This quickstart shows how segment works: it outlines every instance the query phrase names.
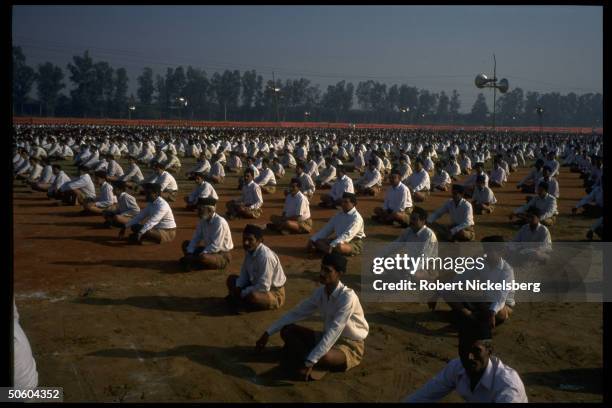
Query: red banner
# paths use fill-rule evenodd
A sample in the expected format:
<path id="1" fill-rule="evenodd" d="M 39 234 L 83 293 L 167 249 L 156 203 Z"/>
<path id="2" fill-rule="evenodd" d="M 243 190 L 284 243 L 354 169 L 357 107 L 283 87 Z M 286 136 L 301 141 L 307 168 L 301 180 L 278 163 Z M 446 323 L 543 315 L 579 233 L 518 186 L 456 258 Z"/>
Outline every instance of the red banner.
<path id="1" fill-rule="evenodd" d="M 212 121 L 160 120 L 143 120 L 84 118 L 60 118 L 38 117 L 13 117 L 13 124 L 52 125 L 63 125 L 67 124 L 109 126 L 142 126 L 197 127 L 268 128 L 333 128 L 344 129 L 348 128 L 365 129 L 403 129 L 448 130 L 491 131 L 491 126 L 430 125 L 375 124 L 361 124 L 318 122 L 234 122 Z M 497 131 L 539 132 L 541 130 L 545 132 L 590 134 L 594 132 L 603 135 L 603 128 L 573 127 L 542 127 L 532 126 L 530 127 L 496 127 Z"/>

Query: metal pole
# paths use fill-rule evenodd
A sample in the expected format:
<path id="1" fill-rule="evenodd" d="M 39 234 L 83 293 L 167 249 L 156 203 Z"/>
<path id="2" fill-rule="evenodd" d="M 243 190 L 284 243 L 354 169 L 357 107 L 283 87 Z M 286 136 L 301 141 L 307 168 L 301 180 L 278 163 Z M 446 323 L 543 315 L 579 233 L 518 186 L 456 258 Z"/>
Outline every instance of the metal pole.
<path id="1" fill-rule="evenodd" d="M 495 54 L 493 54 L 494 64 L 494 73 L 493 77 L 494 81 L 494 95 L 493 114 L 493 131 L 495 131 L 496 125 L 496 92 L 497 86 L 496 81 L 497 83 L 496 72 L 496 61 Z"/>
<path id="2" fill-rule="evenodd" d="M 275 104 L 276 110 L 277 122 L 279 122 L 279 115 L 278 98 L 276 89 L 275 77 L 274 72 L 272 72 L 273 80 L 273 89 L 275 97 Z"/>

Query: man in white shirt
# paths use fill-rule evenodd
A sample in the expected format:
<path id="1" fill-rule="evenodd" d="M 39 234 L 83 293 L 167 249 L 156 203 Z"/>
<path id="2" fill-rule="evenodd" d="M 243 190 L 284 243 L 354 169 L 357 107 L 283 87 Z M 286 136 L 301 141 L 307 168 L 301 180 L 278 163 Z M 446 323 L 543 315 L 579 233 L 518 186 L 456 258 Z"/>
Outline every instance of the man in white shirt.
<path id="1" fill-rule="evenodd" d="M 392 225 L 395 221 L 405 228 L 408 225 L 410 213 L 412 212 L 412 200 L 410 190 L 400 180 L 401 177 L 399 169 L 393 169 L 389 177 L 390 185 L 386 192 L 383 204 L 383 206 L 374 208 L 374 214 L 371 219 L 377 222 Z"/>
<path id="2" fill-rule="evenodd" d="M 38 385 L 38 373 L 36 364 L 29 341 L 19 322 L 19 315 L 13 299 L 13 387 L 22 390 L 35 389 Z"/>
<path id="3" fill-rule="evenodd" d="M 573 215 L 577 214 L 578 209 L 582 208 L 583 210 L 582 215 L 589 217 L 598 218 L 603 215 L 603 198 L 604 200 L 603 191 L 603 175 L 601 176 L 602 184 L 594 187 L 591 192 L 581 199 L 572 210 Z"/>
<path id="4" fill-rule="evenodd" d="M 148 183 L 144 186 L 146 194 L 147 207 L 127 223 L 119 232 L 119 238 L 124 238 L 126 228 L 131 228 L 132 232 L 129 238 L 129 242 L 135 244 L 142 244 L 142 240 L 151 241 L 160 244 L 170 242 L 176 237 L 176 225 L 172 211 L 169 204 L 161 197 L 161 189 L 159 184 Z"/>
<path id="5" fill-rule="evenodd" d="M 356 208 L 357 200 L 356 195 L 352 193 L 344 193 L 341 204 L 342 210 L 329 220 L 326 225 L 309 239 L 307 249 L 310 251 L 318 251 L 324 254 L 334 251 L 346 256 L 352 256 L 361 254 L 363 245 L 362 241 L 365 236 L 363 219 Z M 329 238 L 333 234 L 336 238 Z"/>
<path id="6" fill-rule="evenodd" d="M 52 167 L 48 159 L 44 158 L 46 159 L 42 159 L 44 166 L 42 171 L 38 178 L 34 179 L 30 182 L 30 186 L 33 190 L 41 192 L 46 192 L 49 188 L 54 179 L 54 175 L 53 172 Z"/>
<path id="7" fill-rule="evenodd" d="M 345 192 L 354 193 L 354 189 L 352 179 L 346 174 L 346 170 L 344 166 L 341 165 L 336 167 L 336 172 L 338 176 L 336 180 L 332 185 L 330 193 L 321 195 L 321 202 L 319 203 L 319 207 L 326 208 L 335 208 L 341 204 L 342 196 Z"/>
<path id="8" fill-rule="evenodd" d="M 382 183 L 382 176 L 380 172 L 377 167 L 377 163 L 375 160 L 371 160 L 368 164 L 368 166 L 364 174 L 356 183 L 356 187 L 357 193 L 365 195 L 374 196 L 380 192 Z"/>
<path id="9" fill-rule="evenodd" d="M 421 158 L 417 158 L 415 161 L 415 168 L 413 172 L 408 179 L 408 186 L 410 189 L 413 201 L 416 202 L 424 202 L 426 198 L 429 193 L 430 187 L 430 178 L 428 173 L 424 170 L 423 166 L 423 162 Z"/>
<path id="10" fill-rule="evenodd" d="M 315 184 L 310 176 L 304 170 L 304 166 L 302 163 L 298 163 L 295 167 L 296 172 L 296 176 L 300 181 L 300 186 L 301 184 L 300 190 L 304 195 L 310 199 L 312 198 L 316 189 Z M 288 190 L 286 190 L 284 194 L 288 194 Z"/>
<path id="11" fill-rule="evenodd" d="M 168 201 L 172 202 L 176 201 L 177 196 L 178 192 L 178 185 L 175 179 L 165 168 L 162 163 L 156 162 L 153 166 L 154 171 L 157 175 L 154 183 L 160 185 L 161 189 L 161 197 Z"/>
<path id="12" fill-rule="evenodd" d="M 476 182 L 476 186 L 472 194 L 472 203 L 474 212 L 479 215 L 492 213 L 495 205 L 497 201 L 495 196 L 493 192 L 485 183 L 485 177 L 482 175 L 478 175 Z"/>
<path id="13" fill-rule="evenodd" d="M 527 209 L 533 206 L 537 207 L 541 213 L 540 222 L 547 227 L 554 225 L 557 213 L 557 207 L 556 198 L 548 193 L 548 183 L 544 182 L 539 182 L 537 189 L 538 194 L 533 197 L 529 202 L 519 208 L 515 209 L 513 213 L 509 215 L 511 221 L 514 217 L 518 217 L 517 223 L 522 224 L 528 222 L 529 217 L 526 213 Z"/>
<path id="14" fill-rule="evenodd" d="M 547 261 L 552 247 L 551 235 L 547 227 L 540 223 L 540 210 L 536 207 L 531 207 L 526 211 L 530 218 L 528 223 L 523 225 L 519 230 L 517 234 L 512 241 L 518 243 L 529 243 L 523 246 L 519 246 L 516 250 L 511 252 L 511 254 L 519 253 L 515 260 L 510 259 L 515 266 L 525 262 L 530 262 L 534 260 L 539 261 Z M 536 245 L 530 243 L 540 243 L 543 245 Z"/>
<path id="15" fill-rule="evenodd" d="M 534 169 L 531 170 L 530 173 L 517 184 L 517 189 L 519 189 L 524 193 L 531 194 L 535 193 L 537 186 L 537 181 L 541 178 L 542 174 L 542 169 L 544 165 L 544 160 L 539 159 L 534 162 Z"/>
<path id="16" fill-rule="evenodd" d="M 128 158 L 129 167 L 127 171 L 117 180 L 124 181 L 129 188 L 133 189 L 137 188 L 144 179 L 144 177 L 138 165 L 135 157 L 130 155 Z"/>
<path id="17" fill-rule="evenodd" d="M 199 198 L 211 197 L 218 201 L 218 196 L 214 188 L 210 183 L 205 180 L 205 173 L 194 173 L 194 179 L 196 187 L 189 196 L 185 196 L 184 200 L 186 204 L 186 209 L 192 211 L 197 208 Z"/>
<path id="18" fill-rule="evenodd" d="M 107 181 L 113 182 L 118 180 L 125 174 L 122 168 L 115 160 L 114 155 L 110 153 L 106 155 L 107 162 L 108 164 L 106 169 L 107 175 Z"/>
<path id="19" fill-rule="evenodd" d="M 402 402 L 417 403 L 436 402 L 443 398 L 454 390 L 467 402 L 476 403 L 480 402 L 489 403 L 527 403 L 528 401 L 523 382 L 516 371 L 503 363 L 500 359 L 493 355 L 493 348 L 491 332 L 486 326 L 478 325 L 470 325 L 460 330 L 458 351 L 459 357 L 452 360 L 432 379 L 420 388 L 405 398 Z"/>
<path id="20" fill-rule="evenodd" d="M 289 234 L 299 234 L 310 233 L 313 225 L 310 212 L 308 199 L 300 190 L 300 181 L 296 178 L 292 178 L 290 182 L 290 192 L 285 197 L 285 202 L 283 212 L 281 216 L 275 215 L 271 215 L 271 222 L 267 226 L 268 229 L 280 232 L 284 235 Z"/>
<path id="21" fill-rule="evenodd" d="M 126 182 L 122 181 L 116 181 L 113 185 L 113 191 L 116 192 L 117 200 L 116 206 L 111 210 L 105 210 L 102 214 L 105 220 L 104 226 L 108 228 L 112 226 L 121 227 L 125 226 L 130 220 L 140 212 L 140 208 L 137 203 L 136 198 L 126 192 L 127 186 Z"/>
<path id="22" fill-rule="evenodd" d="M 221 159 L 224 156 L 220 153 L 218 153 L 213 156 L 213 163 L 209 172 L 207 176 L 207 179 L 210 183 L 219 184 L 223 183 L 225 176 L 225 171 Z"/>
<path id="23" fill-rule="evenodd" d="M 507 175 L 505 170 L 501 167 L 500 163 L 500 159 L 496 156 L 493 163 L 493 169 L 491 170 L 489 183 L 490 187 L 502 187 L 507 180 Z"/>
<path id="24" fill-rule="evenodd" d="M 444 168 L 446 166 L 444 161 L 440 161 L 435 168 L 435 175 L 431 179 L 431 190 L 432 192 L 437 190 L 446 192 L 452 183 L 452 180 L 450 176 Z"/>
<path id="25" fill-rule="evenodd" d="M 244 229 L 242 237 L 245 256 L 239 276 L 234 274 L 230 274 L 226 282 L 228 290 L 228 295 L 226 299 L 232 306 L 240 309 L 245 308 L 249 310 L 274 310 L 283 306 L 285 299 L 285 289 L 286 277 L 277 254 L 263 243 L 263 230 L 255 225 L 248 224 Z"/>
<path id="26" fill-rule="evenodd" d="M 196 269 L 225 269 L 231 261 L 231 256 L 230 252 L 234 247 L 229 225 L 225 219 L 216 213 L 216 208 L 217 198 L 210 197 L 199 198 L 197 204 L 198 216 L 200 220 L 190 241 L 183 241 L 182 248 L 184 257 L 180 261 L 184 271 L 189 271 Z"/>
<path id="27" fill-rule="evenodd" d="M 262 169 L 258 177 L 256 177 L 254 181 L 259 185 L 263 193 L 272 194 L 276 192 L 276 179 L 273 171 L 269 167 L 269 158 L 262 158 Z"/>
<path id="28" fill-rule="evenodd" d="M 79 177 L 74 180 L 65 183 L 60 187 L 60 191 L 64 204 L 69 205 L 82 205 L 95 200 L 96 196 L 95 186 L 89 174 L 87 168 L 83 166 L 79 166 L 78 170 L 79 172 Z"/>
<path id="29" fill-rule="evenodd" d="M 63 171 L 61 169 L 61 165 L 57 164 L 52 165 L 52 170 L 54 178 L 52 182 L 47 191 L 47 197 L 50 199 L 55 199 L 59 200 L 62 199 L 62 195 L 60 192 L 60 187 L 66 183 L 70 181 L 70 177 Z"/>
<path id="30" fill-rule="evenodd" d="M 438 254 L 438 241 L 434 231 L 428 227 L 427 228 L 426 222 L 428 215 L 427 211 L 420 207 L 415 207 L 411 214 L 410 214 L 409 225 L 399 236 L 394 242 L 399 243 L 409 243 L 413 244 L 418 243 L 422 244 L 420 252 L 418 249 L 415 253 L 422 254 L 426 257 L 436 257 Z M 431 277 L 429 273 L 424 270 L 417 270 L 414 276 L 416 280 L 423 279 L 427 279 Z"/>
<path id="31" fill-rule="evenodd" d="M 260 186 L 254 182 L 254 172 L 252 168 L 247 168 L 244 172 L 241 200 L 231 200 L 226 203 L 226 207 L 227 211 L 226 218 L 230 220 L 236 218 L 258 219 L 262 215 L 263 211 L 263 200 Z"/>
<path id="32" fill-rule="evenodd" d="M 177 174 L 180 174 L 180 171 L 182 166 L 180 160 L 176 154 L 175 150 L 169 149 L 168 150 L 168 155 L 167 160 L 166 160 L 162 163 L 167 171 Z"/>
<path id="33" fill-rule="evenodd" d="M 117 199 L 113 193 L 113 188 L 107 180 L 107 173 L 104 171 L 95 172 L 95 179 L 96 183 L 100 188 L 100 194 L 95 201 L 89 202 L 84 204 L 83 207 L 86 212 L 93 214 L 102 214 L 105 210 L 112 211 L 116 209 L 116 205 Z"/>
<path id="34" fill-rule="evenodd" d="M 465 197 L 471 198 L 476 185 L 476 180 L 478 176 L 483 176 L 485 180 L 485 185 L 488 187 L 489 177 L 484 170 L 484 165 L 481 161 L 474 164 L 474 173 L 469 176 L 462 184 L 464 187 L 465 192 L 464 193 Z"/>
<path id="35" fill-rule="evenodd" d="M 211 166 L 206 156 L 205 152 L 201 152 L 199 156 L 197 161 L 193 167 L 187 173 L 188 179 L 192 180 L 195 174 L 196 173 L 200 172 L 205 174 L 209 172 L 211 168 Z"/>
<path id="36" fill-rule="evenodd" d="M 285 174 L 285 170 L 279 159 L 276 156 L 273 158 L 273 162 L 271 167 L 274 173 L 274 174 L 277 179 L 281 179 Z"/>
<path id="37" fill-rule="evenodd" d="M 428 223 L 435 232 L 438 237 L 445 237 L 449 242 L 462 241 L 473 241 L 475 237 L 473 214 L 472 206 L 464 197 L 464 187 L 455 183 L 452 187 L 452 198 L 448 200 L 439 208 L 427 218 Z M 451 219 L 451 225 L 447 227 L 434 222 L 447 212 Z"/>
<path id="38" fill-rule="evenodd" d="M 242 168 L 243 167 L 242 162 L 237 152 L 233 151 L 231 153 L 230 151 L 230 156 L 229 160 L 227 164 L 227 171 L 231 173 L 237 173 L 241 172 Z"/>
<path id="39" fill-rule="evenodd" d="M 261 351 L 266 345 L 270 336 L 279 331 L 291 362 L 299 363 L 298 374 L 304 380 L 320 379 L 326 370 L 339 371 L 347 371 L 361 363 L 365 349 L 365 340 L 369 332 L 369 326 L 366 320 L 358 297 L 355 292 L 340 281 L 342 274 L 346 273 L 347 260 L 338 253 L 330 253 L 322 258 L 319 282 L 323 285 L 313 291 L 312 295 L 271 325 L 256 342 L 256 350 Z M 308 318 L 318 311 L 324 323 L 323 333 L 293 323 Z"/>

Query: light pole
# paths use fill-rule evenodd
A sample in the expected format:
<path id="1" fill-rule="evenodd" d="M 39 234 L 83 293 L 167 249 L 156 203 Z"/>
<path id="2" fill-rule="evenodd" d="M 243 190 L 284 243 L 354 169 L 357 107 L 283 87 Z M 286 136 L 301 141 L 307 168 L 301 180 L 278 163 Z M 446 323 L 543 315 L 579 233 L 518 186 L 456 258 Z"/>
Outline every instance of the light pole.
<path id="1" fill-rule="evenodd" d="M 475 79 L 475 84 L 477 88 L 493 88 L 494 92 L 493 113 L 493 130 L 495 130 L 496 108 L 496 92 L 498 88 L 502 94 L 507 92 L 509 85 L 507 79 L 502 79 L 498 81 L 496 75 L 496 61 L 495 54 L 493 54 L 494 63 L 493 76 L 492 78 L 488 78 L 485 74 L 478 74 Z"/>
<path id="2" fill-rule="evenodd" d="M 179 120 L 182 120 L 182 111 L 184 107 L 187 107 L 188 103 L 187 99 L 184 97 L 179 97 L 178 100 L 180 103 L 178 109 L 179 107 Z"/>
<path id="3" fill-rule="evenodd" d="M 308 122 L 308 120 L 311 114 L 309 114 L 311 113 L 307 111 L 305 112 L 304 113 L 305 121 Z"/>
<path id="4" fill-rule="evenodd" d="M 401 107 L 400 110 L 401 113 L 408 113 L 410 112 L 410 108 L 408 107 Z M 402 121 L 400 122 L 404 123 L 404 119 L 405 115 L 401 115 L 402 119 Z"/>
<path id="5" fill-rule="evenodd" d="M 131 117 L 132 111 L 135 111 L 136 107 L 132 105 L 128 107 L 129 120 L 131 120 Z"/>
<path id="6" fill-rule="evenodd" d="M 279 122 L 279 115 L 278 96 L 278 92 L 282 91 L 281 90 L 280 88 L 276 87 L 275 77 L 274 72 L 272 72 L 273 80 L 273 86 L 269 87 L 269 88 L 273 90 L 275 97 L 275 106 L 276 110 L 277 122 Z"/>
<path id="7" fill-rule="evenodd" d="M 543 115 L 544 111 L 543 107 L 539 106 L 535 108 L 535 110 L 539 117 L 540 133 L 542 138 L 543 134 Z"/>

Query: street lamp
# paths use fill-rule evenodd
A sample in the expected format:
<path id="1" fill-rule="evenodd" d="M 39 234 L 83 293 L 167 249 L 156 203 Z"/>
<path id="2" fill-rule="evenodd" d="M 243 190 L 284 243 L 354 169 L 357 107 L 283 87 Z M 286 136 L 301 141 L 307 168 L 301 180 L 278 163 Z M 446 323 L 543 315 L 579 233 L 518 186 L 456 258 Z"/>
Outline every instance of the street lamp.
<path id="1" fill-rule="evenodd" d="M 188 104 L 188 100 L 184 97 L 179 97 L 178 100 L 182 106 L 179 106 L 179 118 L 182 119 L 182 113 L 183 107 L 188 107 L 187 106 Z"/>
<path id="2" fill-rule="evenodd" d="M 131 115 L 132 111 L 135 111 L 136 107 L 132 105 L 133 106 L 129 106 L 128 108 L 129 120 L 131 120 Z"/>
<path id="3" fill-rule="evenodd" d="M 304 111 L 305 121 L 308 121 L 308 119 L 310 116 L 311 115 L 310 112 L 306 111 L 305 113 Z"/>
<path id="4" fill-rule="evenodd" d="M 498 88 L 502 94 L 507 92 L 509 87 L 508 79 L 502 79 L 498 81 L 496 74 L 496 61 L 495 54 L 493 54 L 494 64 L 493 77 L 489 78 L 483 73 L 477 75 L 475 79 L 475 83 L 476 87 L 480 89 L 485 88 L 493 88 L 494 92 L 493 111 L 493 130 L 495 130 L 496 104 L 496 92 Z"/>
<path id="5" fill-rule="evenodd" d="M 543 134 L 543 115 L 544 111 L 543 107 L 539 106 L 537 107 L 536 107 L 535 111 L 538 115 L 539 117 L 540 131 L 541 137 Z"/>

